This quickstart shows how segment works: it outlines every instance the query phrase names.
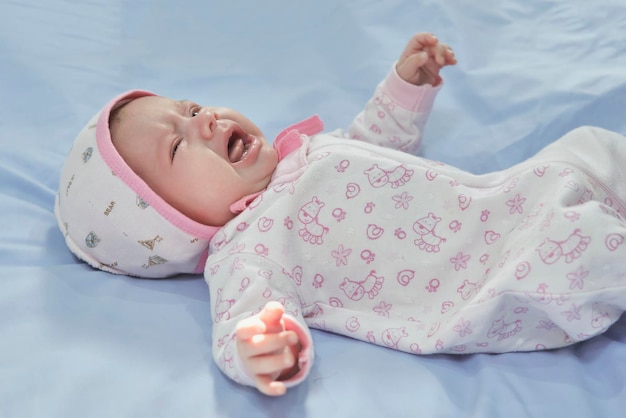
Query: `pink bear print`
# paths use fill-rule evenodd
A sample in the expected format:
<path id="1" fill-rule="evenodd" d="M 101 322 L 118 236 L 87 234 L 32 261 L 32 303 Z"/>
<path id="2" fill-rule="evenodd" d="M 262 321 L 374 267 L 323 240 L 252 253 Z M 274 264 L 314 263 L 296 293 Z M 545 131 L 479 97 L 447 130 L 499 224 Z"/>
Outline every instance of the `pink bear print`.
<path id="1" fill-rule="evenodd" d="M 581 256 L 582 252 L 587 248 L 591 238 L 588 236 L 582 236 L 580 229 L 576 229 L 569 237 L 562 241 L 557 241 L 547 238 L 535 249 L 544 263 L 548 264 L 552 264 L 559 260 L 561 257 L 565 257 L 565 262 L 570 263 Z"/>
<path id="2" fill-rule="evenodd" d="M 428 215 L 417 220 L 413 225 L 413 230 L 420 236 L 414 240 L 415 245 L 422 250 L 429 252 L 440 252 L 440 244 L 445 242 L 447 240 L 435 234 L 435 226 L 441 221 L 441 217 L 437 217 L 431 211 Z"/>
<path id="3" fill-rule="evenodd" d="M 230 307 L 234 304 L 235 300 L 233 299 L 224 299 L 222 295 L 223 290 L 218 288 L 217 292 L 218 298 L 215 308 L 215 322 L 219 322 L 223 320 L 227 320 L 230 319 Z"/>
<path id="4" fill-rule="evenodd" d="M 234 337 L 229 338 L 225 345 L 223 350 L 222 361 L 221 361 L 223 369 L 229 368 L 230 369 L 234 368 L 233 362 L 235 357 L 236 349 L 234 341 L 235 341 L 235 335 Z"/>
<path id="5" fill-rule="evenodd" d="M 360 301 L 366 293 L 370 300 L 377 296 L 382 287 L 384 280 L 384 276 L 377 276 L 375 270 L 372 270 L 364 280 L 360 281 L 353 281 L 346 277 L 338 287 L 345 293 L 347 297 L 354 301 Z"/>
<path id="6" fill-rule="evenodd" d="M 404 326 L 400 328 L 391 328 L 387 329 L 382 332 L 382 341 L 385 346 L 392 348 L 398 349 L 399 341 L 403 338 L 409 336 Z"/>
<path id="7" fill-rule="evenodd" d="M 325 204 L 318 199 L 317 196 L 313 196 L 311 200 L 303 205 L 298 212 L 298 218 L 305 226 L 298 231 L 300 237 L 302 237 L 304 241 L 313 244 L 319 245 L 323 244 L 323 237 L 329 230 L 329 228 L 319 223 L 318 218 L 320 212 Z"/>
<path id="8" fill-rule="evenodd" d="M 510 323 L 506 323 L 503 317 L 492 322 L 491 327 L 487 335 L 489 338 L 493 338 L 497 337 L 498 341 L 508 338 L 516 334 L 522 330 L 521 320 L 516 320 Z"/>
<path id="9" fill-rule="evenodd" d="M 403 165 L 398 166 L 392 170 L 387 170 L 381 169 L 376 163 L 373 166 L 363 172 L 368 176 L 368 178 L 370 185 L 376 188 L 380 188 L 388 184 L 394 189 L 404 185 L 410 180 L 414 172 L 413 170 L 408 169 Z"/>

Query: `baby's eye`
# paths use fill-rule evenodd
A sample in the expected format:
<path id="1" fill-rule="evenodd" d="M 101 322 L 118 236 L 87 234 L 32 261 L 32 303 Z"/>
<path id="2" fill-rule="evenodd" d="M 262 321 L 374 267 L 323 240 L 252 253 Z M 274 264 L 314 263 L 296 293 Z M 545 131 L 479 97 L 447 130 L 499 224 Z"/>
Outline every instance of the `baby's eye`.
<path id="1" fill-rule="evenodd" d="M 191 116 L 193 117 L 197 116 L 200 112 L 200 108 L 199 107 L 195 107 L 191 109 Z"/>
<path id="2" fill-rule="evenodd" d="M 172 159 L 173 159 L 182 140 L 178 140 L 174 145 L 172 149 Z"/>

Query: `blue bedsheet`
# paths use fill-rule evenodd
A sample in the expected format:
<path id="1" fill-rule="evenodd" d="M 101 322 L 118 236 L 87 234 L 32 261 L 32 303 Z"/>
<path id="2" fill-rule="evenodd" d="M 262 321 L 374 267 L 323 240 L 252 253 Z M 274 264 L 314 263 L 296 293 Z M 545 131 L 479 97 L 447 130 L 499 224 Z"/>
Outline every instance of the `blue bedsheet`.
<path id="1" fill-rule="evenodd" d="M 60 168 L 77 131 L 113 95 L 131 88 L 150 89 L 164 95 L 237 108 L 257 122 L 270 138 L 287 125 L 317 113 L 329 129 L 348 126 L 415 31 L 431 31 L 453 46 L 460 64 L 444 71 L 446 86 L 439 96 L 425 134 L 423 156 L 479 173 L 511 166 L 578 125 L 597 125 L 626 135 L 626 3 L 621 0 L 491 0 L 392 0 L 242 1 L 190 0 L 186 2 L 102 0 L 1 0 L 0 5 L 0 418 L 186 417 L 623 417 L 626 410 L 626 318 L 622 318 L 603 336 L 557 351 L 504 355 L 414 356 L 313 330 L 317 361 L 308 381 L 276 400 L 230 382 L 218 370 L 210 358 L 211 324 L 208 291 L 200 275 L 160 281 L 135 279 L 98 272 L 75 259 L 66 248 L 52 212 Z"/>

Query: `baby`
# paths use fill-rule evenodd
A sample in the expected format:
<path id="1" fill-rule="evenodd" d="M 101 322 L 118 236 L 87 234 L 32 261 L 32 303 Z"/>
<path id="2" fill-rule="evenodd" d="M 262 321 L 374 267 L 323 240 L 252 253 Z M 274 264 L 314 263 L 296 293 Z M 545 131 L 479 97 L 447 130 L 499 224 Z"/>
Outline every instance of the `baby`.
<path id="1" fill-rule="evenodd" d="M 528 351 L 561 347 L 603 333 L 626 309 L 626 137 L 594 127 L 574 130 L 527 160 L 505 171 L 476 175 L 416 156 L 425 122 L 442 83 L 440 69 L 457 62 L 451 49 L 431 34 L 421 33 L 411 38 L 395 65 L 347 131 L 322 132 L 323 124 L 316 115 L 282 131 L 270 146 L 259 127 L 235 110 L 167 99 L 145 91 L 132 91 L 113 99 L 79 134 L 64 167 L 54 210 L 68 245 L 78 257 L 105 271 L 149 278 L 203 271 L 210 290 L 213 321 L 213 355 L 220 369 L 235 381 L 255 387 L 267 395 L 278 395 L 307 378 L 314 356 L 309 326 L 415 354 Z"/>

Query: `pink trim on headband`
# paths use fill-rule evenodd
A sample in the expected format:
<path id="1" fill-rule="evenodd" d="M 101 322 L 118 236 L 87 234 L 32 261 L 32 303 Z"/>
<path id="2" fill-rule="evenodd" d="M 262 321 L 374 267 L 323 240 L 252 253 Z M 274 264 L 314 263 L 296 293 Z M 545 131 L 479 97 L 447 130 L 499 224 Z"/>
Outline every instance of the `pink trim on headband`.
<path id="1" fill-rule="evenodd" d="M 128 166 L 112 143 L 109 127 L 109 116 L 112 109 L 121 102 L 147 96 L 156 96 L 152 92 L 140 90 L 133 90 L 120 95 L 109 102 L 100 113 L 96 129 L 96 138 L 98 149 L 104 161 L 115 174 L 127 185 L 144 200 L 150 204 L 157 212 L 172 224 L 183 231 L 195 237 L 202 239 L 209 239 L 222 227 L 208 226 L 195 221 L 180 212 L 169 204 L 157 194 Z"/>

